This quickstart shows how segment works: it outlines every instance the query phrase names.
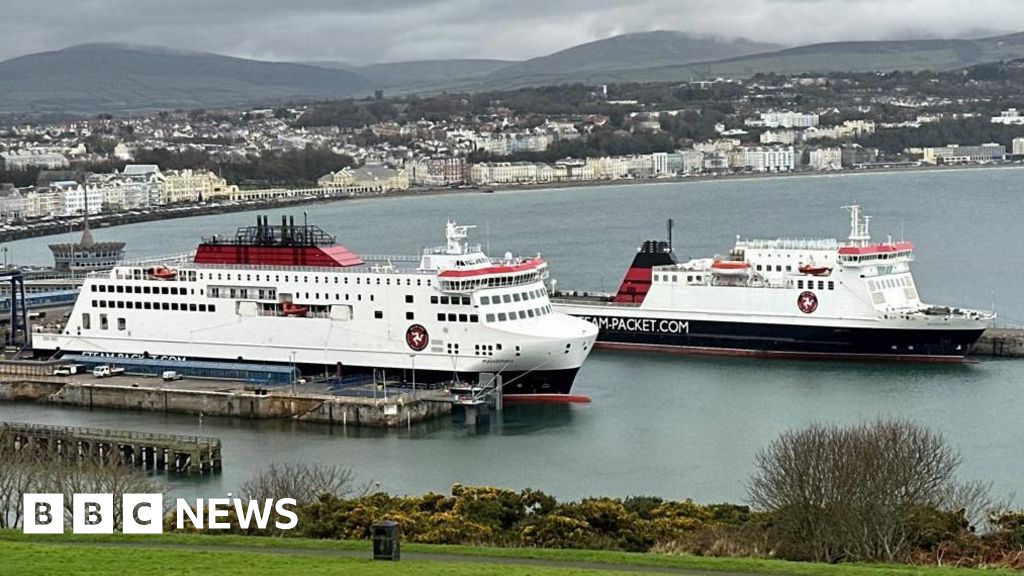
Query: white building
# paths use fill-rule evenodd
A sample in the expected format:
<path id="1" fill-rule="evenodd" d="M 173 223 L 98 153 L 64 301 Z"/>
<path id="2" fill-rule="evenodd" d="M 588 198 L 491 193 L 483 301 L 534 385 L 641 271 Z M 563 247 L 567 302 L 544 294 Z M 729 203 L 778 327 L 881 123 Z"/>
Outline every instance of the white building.
<path id="1" fill-rule="evenodd" d="M 1015 108 L 1010 108 L 1001 112 L 1000 116 L 992 117 L 990 122 L 994 123 L 1008 125 L 1024 125 L 1024 116 Z"/>
<path id="2" fill-rule="evenodd" d="M 809 165 L 812 169 L 819 170 L 838 170 L 842 168 L 842 150 L 837 147 L 827 147 L 811 150 L 809 153 Z"/>
<path id="3" fill-rule="evenodd" d="M 69 166 L 69 161 L 63 154 L 45 149 L 32 149 L 34 150 L 0 152 L 0 166 L 9 171 L 16 170 L 23 170 L 28 168 L 37 167 L 48 169 L 54 169 L 65 168 Z"/>
<path id="4" fill-rule="evenodd" d="M 749 170 L 756 172 L 774 172 L 791 171 L 795 169 L 795 152 L 793 146 L 783 147 L 759 147 L 743 147 L 732 152 L 730 159 L 730 164 L 733 168 Z"/>
<path id="5" fill-rule="evenodd" d="M 761 144 L 778 144 L 791 145 L 795 143 L 797 139 L 797 131 L 790 129 L 785 129 L 783 130 L 767 130 L 760 135 L 759 139 Z"/>
<path id="6" fill-rule="evenodd" d="M 524 184 L 550 181 L 554 176 L 554 170 L 548 165 L 523 162 L 493 162 L 491 163 L 481 163 L 473 164 L 470 169 L 470 181 L 478 185 L 501 184 Z"/>
<path id="7" fill-rule="evenodd" d="M 992 162 L 1005 159 L 1005 146 L 995 143 L 987 143 L 982 145 L 964 146 L 953 144 L 942 147 L 928 147 L 923 149 L 922 161 L 931 164 L 955 164 Z"/>
<path id="8" fill-rule="evenodd" d="M 1013 138 L 1012 145 L 1012 155 L 1024 155 L 1024 137 Z"/>
<path id="9" fill-rule="evenodd" d="M 818 114 L 812 113 L 804 113 L 787 111 L 779 112 L 771 111 L 760 114 L 758 119 L 749 118 L 745 120 L 746 126 L 774 128 L 805 128 L 818 125 L 819 119 Z"/>
<path id="10" fill-rule="evenodd" d="M 51 190 L 58 192 L 62 203 L 62 215 L 69 216 L 85 214 L 88 207 L 88 214 L 92 215 L 101 213 L 103 208 L 103 190 L 93 185 L 85 186 L 73 181 L 61 181 L 50 184 Z"/>

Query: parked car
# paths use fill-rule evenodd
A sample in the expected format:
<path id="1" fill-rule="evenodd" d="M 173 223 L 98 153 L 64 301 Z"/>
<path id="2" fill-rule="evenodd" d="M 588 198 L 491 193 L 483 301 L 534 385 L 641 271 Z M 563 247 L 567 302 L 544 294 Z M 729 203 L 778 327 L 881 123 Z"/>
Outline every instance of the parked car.
<path id="1" fill-rule="evenodd" d="M 113 376 L 122 375 L 125 373 L 125 368 L 113 367 L 106 365 L 101 365 L 93 369 L 93 376 L 97 378 L 101 378 Z"/>

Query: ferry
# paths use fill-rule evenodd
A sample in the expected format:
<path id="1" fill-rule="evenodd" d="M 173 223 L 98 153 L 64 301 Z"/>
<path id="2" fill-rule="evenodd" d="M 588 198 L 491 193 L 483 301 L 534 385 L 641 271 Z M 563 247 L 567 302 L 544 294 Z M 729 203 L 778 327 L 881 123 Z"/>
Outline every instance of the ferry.
<path id="1" fill-rule="evenodd" d="M 677 261 L 671 246 L 671 220 L 668 241 L 644 241 L 616 294 L 560 292 L 552 296 L 554 310 L 586 320 L 599 327 L 598 348 L 739 356 L 940 362 L 960 362 L 995 317 L 994 312 L 922 303 L 911 269 L 915 248 L 910 241 L 871 242 L 869 220 L 856 205 L 844 207 L 850 212 L 851 231 L 846 243 L 833 239 L 738 240 L 727 256 Z"/>
<path id="2" fill-rule="evenodd" d="M 296 225 L 293 218 L 282 218 L 281 225 L 271 225 L 266 217 L 257 217 L 257 225 L 239 228 L 233 237 L 204 238 L 194 253 L 157 261 L 125 263 L 87 275 L 66 326 L 58 333 L 33 333 L 34 348 L 45 353 L 294 364 L 304 372 L 342 375 L 382 369 L 390 376 L 420 383 L 462 381 L 484 373 L 501 374 L 505 395 L 569 395 L 576 373 L 592 349 L 598 330 L 594 325 L 553 310 L 545 284 L 547 264 L 540 256 L 491 258 L 467 241 L 470 227 L 447 222 L 445 245 L 408 256 L 358 256 L 315 225 Z"/>

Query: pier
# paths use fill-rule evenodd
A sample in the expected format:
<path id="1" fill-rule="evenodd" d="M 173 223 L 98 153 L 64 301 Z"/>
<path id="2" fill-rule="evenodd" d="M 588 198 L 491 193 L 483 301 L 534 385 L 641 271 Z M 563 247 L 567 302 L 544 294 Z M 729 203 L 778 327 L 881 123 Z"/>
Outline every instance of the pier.
<path id="1" fill-rule="evenodd" d="M 49 457 L 63 459 L 88 459 L 100 464 L 120 463 L 163 472 L 207 474 L 221 470 L 222 462 L 221 441 L 215 438 L 102 429 L 0 422 L 0 444 L 15 450 L 32 450 Z"/>

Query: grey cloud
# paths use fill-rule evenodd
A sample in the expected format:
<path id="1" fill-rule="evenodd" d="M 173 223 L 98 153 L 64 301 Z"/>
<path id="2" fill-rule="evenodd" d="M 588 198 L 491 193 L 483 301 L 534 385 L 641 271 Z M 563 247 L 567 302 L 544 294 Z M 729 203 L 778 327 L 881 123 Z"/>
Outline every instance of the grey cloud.
<path id="1" fill-rule="evenodd" d="M 1017 0 L 770 0 L 641 0 L 630 2 L 606 0 L 291 0 L 98 0 L 31 2 L 4 0 L 0 13 L 0 59 L 88 42 L 123 42 L 275 60 L 335 60 L 361 63 L 434 58 L 491 58 L 524 59 L 615 34 L 658 29 L 672 29 L 700 35 L 746 38 L 792 45 L 820 41 L 965 36 L 988 30 L 994 33 L 1024 30 L 1024 11 Z"/>

